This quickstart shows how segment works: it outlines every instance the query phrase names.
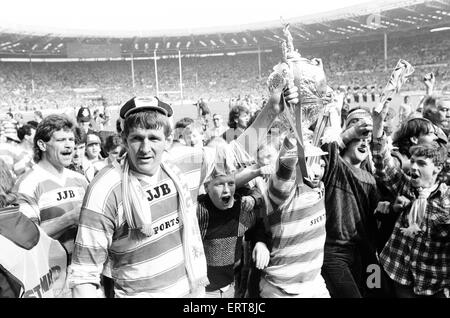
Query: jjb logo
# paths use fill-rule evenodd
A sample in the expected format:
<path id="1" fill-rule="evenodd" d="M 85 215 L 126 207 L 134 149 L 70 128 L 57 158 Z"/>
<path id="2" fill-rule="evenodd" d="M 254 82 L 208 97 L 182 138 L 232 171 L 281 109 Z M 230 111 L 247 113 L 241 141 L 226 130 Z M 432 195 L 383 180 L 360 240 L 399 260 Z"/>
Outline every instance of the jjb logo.
<path id="1" fill-rule="evenodd" d="M 57 195 L 57 201 L 66 200 L 64 199 L 71 198 L 75 198 L 75 194 L 73 190 L 65 190 L 61 192 L 58 192 Z"/>
<path id="2" fill-rule="evenodd" d="M 39 200 L 38 204 L 40 209 L 44 209 L 60 205 L 69 202 L 82 202 L 84 195 L 84 189 L 81 187 L 77 187 L 62 187 L 53 189 L 43 193 Z"/>

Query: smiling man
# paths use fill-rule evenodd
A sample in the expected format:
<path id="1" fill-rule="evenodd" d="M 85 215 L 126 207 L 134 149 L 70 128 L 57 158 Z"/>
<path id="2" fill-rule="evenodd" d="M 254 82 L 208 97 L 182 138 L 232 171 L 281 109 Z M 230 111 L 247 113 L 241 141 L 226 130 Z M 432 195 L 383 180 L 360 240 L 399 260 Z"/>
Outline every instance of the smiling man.
<path id="1" fill-rule="evenodd" d="M 372 121 L 370 113 L 366 109 L 354 108 L 348 114 L 343 132 L 339 135 L 334 133 L 334 129 L 328 131 L 324 134 L 322 149 L 329 153 L 324 158 L 326 162 L 326 167 L 323 179 L 325 186 L 326 228 L 326 238 L 322 273 L 331 297 L 354 298 L 364 297 L 370 292 L 366 286 L 364 277 L 368 264 L 377 264 L 375 249 L 376 220 L 373 215 L 378 203 L 378 192 L 375 180 L 371 173 L 363 168 L 363 164 L 369 160 Z"/>
<path id="2" fill-rule="evenodd" d="M 386 105 L 380 114 L 374 113 L 373 135 L 374 139 L 373 154 L 376 169 L 377 177 L 391 192 L 396 194 L 402 207 L 391 235 L 380 255 L 380 261 L 385 271 L 394 283 L 395 291 L 398 297 L 412 298 L 426 296 L 443 298 L 450 297 L 450 271 L 448 263 L 450 256 L 450 189 L 446 184 L 439 181 L 438 176 L 441 171 L 447 156 L 445 146 L 434 141 L 424 144 L 416 145 L 410 148 L 410 176 L 406 175 L 395 163 L 386 146 L 386 139 L 382 131 L 383 120 L 386 115 Z"/>
<path id="3" fill-rule="evenodd" d="M 30 210 L 24 207 L 23 213 L 37 223 L 51 237 L 60 241 L 64 246 L 69 254 L 69 261 L 73 251 L 81 205 L 87 186 L 87 182 L 83 175 L 66 168 L 71 164 L 74 151 L 74 124 L 64 115 L 49 115 L 38 125 L 34 140 L 35 165 L 30 170 L 20 177 L 15 186 L 15 191 L 29 196 L 37 201 L 40 213 L 36 214 L 35 210 Z M 70 297 L 70 290 L 66 287 L 60 297 Z"/>

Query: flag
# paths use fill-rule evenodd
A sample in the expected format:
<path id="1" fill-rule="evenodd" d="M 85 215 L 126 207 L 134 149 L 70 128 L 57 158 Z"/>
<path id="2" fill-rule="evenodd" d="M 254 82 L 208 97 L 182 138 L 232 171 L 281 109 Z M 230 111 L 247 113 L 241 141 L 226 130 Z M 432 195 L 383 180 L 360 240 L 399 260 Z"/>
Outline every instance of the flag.
<path id="1" fill-rule="evenodd" d="M 409 76 L 414 72 L 414 68 L 411 64 L 404 60 L 400 59 L 392 72 L 389 80 L 383 91 L 380 99 L 380 103 L 376 106 L 375 111 L 380 113 L 386 100 L 394 94 L 399 92 L 402 86 L 406 81 L 408 76 Z"/>

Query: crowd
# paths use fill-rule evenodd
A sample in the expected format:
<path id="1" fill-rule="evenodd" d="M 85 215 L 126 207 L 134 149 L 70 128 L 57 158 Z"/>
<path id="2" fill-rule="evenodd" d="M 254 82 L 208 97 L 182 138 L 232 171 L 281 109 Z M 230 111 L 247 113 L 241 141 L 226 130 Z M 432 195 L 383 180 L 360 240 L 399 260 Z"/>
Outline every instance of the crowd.
<path id="1" fill-rule="evenodd" d="M 77 107 L 83 103 L 83 94 L 77 93 L 76 89 L 85 88 L 92 89 L 110 105 L 121 106 L 131 95 L 147 95 L 156 89 L 154 64 L 152 60 L 135 60 L 134 65 L 134 88 L 131 76 L 131 63 L 126 61 L 94 62 L 25 63 L 11 62 L 0 62 L 0 108 L 5 109 L 35 110 L 33 109 Z M 450 46 L 448 31 L 416 36 L 412 39 L 407 36 L 388 38 L 387 61 L 384 60 L 383 43 L 382 38 L 356 42 L 350 40 L 339 43 L 320 45 L 306 48 L 300 47 L 299 51 L 305 58 L 320 57 L 324 62 L 324 67 L 330 87 L 334 87 L 342 85 L 352 90 L 377 89 L 385 84 L 388 73 L 401 57 L 421 71 L 412 75 L 402 90 L 421 90 L 421 79 L 419 74 L 432 72 L 442 80 L 436 85 L 441 85 L 450 79 L 448 50 Z M 227 102 L 232 98 L 236 98 L 243 92 L 260 101 L 265 93 L 265 80 L 271 71 L 272 66 L 279 62 L 279 48 L 270 53 L 261 53 L 261 75 L 256 53 L 216 56 L 182 58 L 183 98 L 187 100 L 196 100 L 197 96 L 202 96 L 209 101 L 214 100 Z M 160 91 L 180 91 L 178 58 L 160 58 L 158 62 L 158 87 Z M 167 95 L 167 99 L 174 97 Z"/>
<path id="2" fill-rule="evenodd" d="M 336 84 L 323 114 L 300 131 L 290 121 L 288 105 L 302 106 L 298 88 L 290 82 L 270 88 L 268 96 L 260 94 L 257 87 L 264 84 L 249 69 L 250 55 L 238 59 L 224 58 L 208 76 L 200 75 L 195 87 L 206 87 L 217 96 L 223 94 L 216 85 L 221 80 L 232 92 L 228 119 L 210 111 L 207 100 L 197 100 L 197 114 L 173 122 L 174 112 L 170 105 L 155 97 L 136 97 L 122 101 L 115 133 L 102 129 L 110 115 L 84 106 L 79 108 L 74 118 L 56 113 L 45 117 L 37 109 L 33 120 L 25 122 L 19 113 L 8 112 L 0 128 L 0 297 L 144 297 L 295 298 L 450 297 L 450 159 L 450 95 L 435 92 L 442 77 L 437 75 L 420 79 L 426 92 L 418 105 L 412 105 L 406 97 L 400 106 L 387 99 L 380 112 L 364 105 L 369 101 L 379 101 L 380 89 L 378 85 L 356 88 Z M 89 68 L 80 63 L 67 74 L 58 65 L 40 79 L 64 89 L 73 85 L 128 85 L 122 77 L 122 64 L 94 63 Z M 206 73 L 209 57 L 197 60 L 195 68 Z M 142 85 L 152 85 L 147 72 L 138 73 Z M 170 72 L 160 76 L 163 83 L 170 85 Z M 5 72 L 0 76 L 15 76 L 22 82 L 21 73 Z M 230 72 L 222 72 L 221 67 L 238 72 L 239 83 Z M 108 67 L 117 67 L 110 78 Z M 84 71 L 94 76 L 85 81 Z M 401 120 L 394 121 L 396 108 Z M 363 62 L 368 67 L 376 61 Z M 204 82 L 213 77 L 217 82 Z M 263 96 L 264 102 L 254 96 Z"/>

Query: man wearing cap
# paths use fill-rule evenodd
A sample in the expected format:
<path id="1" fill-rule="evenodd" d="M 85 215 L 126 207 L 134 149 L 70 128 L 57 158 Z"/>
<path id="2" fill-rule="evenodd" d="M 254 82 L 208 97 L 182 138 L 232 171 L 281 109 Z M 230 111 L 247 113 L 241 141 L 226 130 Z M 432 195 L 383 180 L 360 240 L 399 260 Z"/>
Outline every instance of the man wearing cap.
<path id="1" fill-rule="evenodd" d="M 115 297 L 177 297 L 202 295 L 207 281 L 206 262 L 196 215 L 196 199 L 199 187 L 204 177 L 211 169 L 213 162 L 206 162 L 203 152 L 194 149 L 175 162 L 163 161 L 163 153 L 169 146 L 169 137 L 171 133 L 170 117 L 173 113 L 171 106 L 152 97 L 135 97 L 124 104 L 119 112 L 123 123 L 122 136 L 127 155 L 120 165 L 115 163 L 102 170 L 94 180 L 87 193 L 83 206 L 70 280 L 74 297 L 95 297 L 104 263 L 109 259 L 111 267 L 111 275 L 115 283 Z"/>
<path id="2" fill-rule="evenodd" d="M 325 185 L 326 229 L 326 238 L 322 273 L 331 297 L 356 298 L 366 296 L 369 291 L 365 283 L 366 270 L 369 264 L 377 264 L 375 244 L 376 224 L 374 213 L 378 203 L 378 191 L 375 180 L 371 172 L 364 169 L 364 163 L 369 160 L 372 121 L 370 113 L 365 108 L 353 108 L 349 113 L 345 123 L 344 130 L 339 135 L 339 128 L 334 127 L 325 131 L 322 141 L 322 149 L 329 154 L 325 156 L 326 166 L 323 180 Z"/>
<path id="3" fill-rule="evenodd" d="M 135 97 L 124 104 L 119 112 L 123 122 L 122 139 L 128 154 L 120 164 L 114 164 L 102 170 L 90 185 L 83 204 L 70 277 L 74 297 L 95 297 L 104 263 L 109 260 L 116 297 L 200 297 L 204 295 L 205 287 L 208 283 L 206 261 L 196 213 L 198 191 L 205 178 L 212 170 L 216 153 L 208 154 L 212 149 L 186 147 L 186 153 L 175 156 L 162 155 L 170 145 L 171 126 L 170 117 L 173 113 L 171 106 L 153 97 Z"/>

